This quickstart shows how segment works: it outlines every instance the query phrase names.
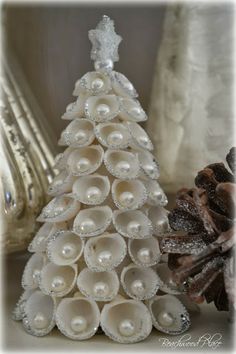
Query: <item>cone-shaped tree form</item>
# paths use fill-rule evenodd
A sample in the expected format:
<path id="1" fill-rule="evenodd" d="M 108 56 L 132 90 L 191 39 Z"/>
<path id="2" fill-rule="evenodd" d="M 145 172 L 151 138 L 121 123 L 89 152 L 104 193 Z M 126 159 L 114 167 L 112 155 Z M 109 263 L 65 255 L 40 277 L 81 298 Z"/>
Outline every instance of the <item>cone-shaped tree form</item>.
<path id="1" fill-rule="evenodd" d="M 122 38 L 115 33 L 113 22 L 105 15 L 96 29 L 89 32 L 89 37 L 93 44 L 91 57 L 95 62 L 95 71 L 89 72 L 76 82 L 73 94 L 79 98 L 68 106 L 62 118 L 71 121 L 62 133 L 59 144 L 68 148 L 56 157 L 56 167 L 59 171 L 51 185 L 48 192 L 53 198 L 43 210 L 38 220 L 44 223 L 28 248 L 33 253 L 24 270 L 22 285 L 25 290 L 14 311 L 14 319 L 23 320 L 24 327 L 29 333 L 39 336 L 48 334 L 55 324 L 62 333 L 70 338 L 80 340 L 93 336 L 100 325 L 105 334 L 114 340 L 123 343 L 130 343 L 140 341 L 149 335 L 153 323 L 156 328 L 166 333 L 176 334 L 186 330 L 189 325 L 189 318 L 186 309 L 175 295 L 180 293 L 173 283 L 167 285 L 166 264 L 162 262 L 158 239 L 169 228 L 166 208 L 167 198 L 158 183 L 159 169 L 154 157 L 150 151 L 154 148 L 144 129 L 138 123 L 146 120 L 147 116 L 137 100 L 137 94 L 133 86 L 125 76 L 113 70 L 113 62 L 118 60 L 118 46 Z M 155 294 L 159 289 L 172 295 L 161 296 Z"/>

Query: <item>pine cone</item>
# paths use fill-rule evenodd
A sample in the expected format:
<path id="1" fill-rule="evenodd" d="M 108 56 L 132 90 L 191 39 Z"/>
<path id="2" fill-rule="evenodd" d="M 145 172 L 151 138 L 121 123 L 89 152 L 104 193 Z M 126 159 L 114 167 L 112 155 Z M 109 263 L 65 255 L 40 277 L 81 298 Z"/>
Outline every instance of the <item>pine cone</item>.
<path id="1" fill-rule="evenodd" d="M 179 284 L 184 284 L 187 293 L 191 299 L 198 303 L 202 303 L 205 299 L 208 303 L 213 301 L 218 310 L 228 310 L 230 305 L 235 303 L 234 284 L 234 265 L 235 260 L 234 247 L 235 225 L 234 221 L 236 198 L 235 169 L 235 160 L 236 148 L 232 148 L 226 157 L 227 162 L 232 172 L 232 173 L 227 170 L 223 163 L 217 163 L 206 166 L 202 171 L 200 171 L 195 179 L 196 188 L 180 190 L 177 194 L 176 201 L 176 206 L 169 214 L 169 222 L 172 229 L 177 232 L 171 233 L 160 240 L 161 251 L 169 253 L 169 266 L 173 273 L 173 279 Z"/>

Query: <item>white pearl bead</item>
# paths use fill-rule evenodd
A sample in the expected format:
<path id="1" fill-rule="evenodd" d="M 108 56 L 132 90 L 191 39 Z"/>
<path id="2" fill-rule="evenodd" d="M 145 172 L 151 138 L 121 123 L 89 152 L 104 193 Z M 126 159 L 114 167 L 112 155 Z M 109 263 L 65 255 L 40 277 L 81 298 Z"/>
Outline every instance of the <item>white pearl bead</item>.
<path id="1" fill-rule="evenodd" d="M 112 259 L 112 253 L 110 251 L 106 250 L 103 251 L 99 253 L 97 258 L 98 262 L 102 265 L 109 265 L 111 263 Z"/>
<path id="2" fill-rule="evenodd" d="M 141 227 L 140 223 L 139 223 L 136 221 L 130 221 L 127 226 L 127 232 L 130 234 L 137 234 L 141 231 Z"/>
<path id="3" fill-rule="evenodd" d="M 99 104 L 96 108 L 97 113 L 101 116 L 107 116 L 105 115 L 109 114 L 110 110 L 110 107 L 106 104 Z"/>
<path id="4" fill-rule="evenodd" d="M 138 140 L 140 144 L 142 144 L 146 146 L 148 143 L 148 138 L 145 136 L 140 136 Z"/>
<path id="5" fill-rule="evenodd" d="M 137 257 L 141 263 L 143 263 L 147 264 L 151 262 L 152 255 L 152 251 L 148 248 L 141 248 L 137 253 Z"/>
<path id="6" fill-rule="evenodd" d="M 33 272 L 32 276 L 33 278 L 34 283 L 38 283 L 39 278 L 41 271 L 39 269 L 35 269 Z"/>
<path id="7" fill-rule="evenodd" d="M 131 107 L 130 113 L 133 115 L 140 115 L 141 113 L 141 109 L 138 107 L 133 107 L 132 109 Z"/>
<path id="8" fill-rule="evenodd" d="M 160 219 L 155 222 L 155 224 L 156 228 L 162 231 L 164 231 L 168 229 L 168 223 L 165 217 L 164 219 Z"/>
<path id="9" fill-rule="evenodd" d="M 124 206 L 131 206 L 134 201 L 134 197 L 133 193 L 127 191 L 122 193 L 121 193 L 119 197 L 119 199 L 120 203 Z"/>
<path id="10" fill-rule="evenodd" d="M 102 191 L 97 187 L 96 186 L 92 186 L 88 188 L 86 193 L 87 197 L 88 200 L 92 201 L 96 201 L 100 199 L 102 195 Z"/>
<path id="11" fill-rule="evenodd" d="M 104 297 L 108 295 L 110 290 L 108 284 L 105 284 L 107 283 L 100 281 L 102 282 L 99 282 L 95 283 L 93 290 L 95 296 L 102 297 Z"/>
<path id="12" fill-rule="evenodd" d="M 91 164 L 89 160 L 90 159 L 84 158 L 83 157 L 78 160 L 80 161 L 78 161 L 76 166 L 79 172 L 84 172 L 88 170 L 91 166 Z"/>
<path id="13" fill-rule="evenodd" d="M 87 135 L 85 131 L 83 130 L 78 130 L 75 135 L 75 140 L 80 143 L 82 143 L 86 141 L 87 139 Z"/>
<path id="14" fill-rule="evenodd" d="M 84 331 L 87 327 L 88 324 L 86 318 L 83 316 L 76 316 L 72 318 L 71 322 L 70 326 L 71 325 L 72 330 L 76 332 L 80 332 Z"/>
<path id="15" fill-rule="evenodd" d="M 119 171 L 118 172 L 127 174 L 130 170 L 130 166 L 131 167 L 129 163 L 126 161 L 121 161 L 119 162 L 118 162 L 115 169 Z"/>
<path id="16" fill-rule="evenodd" d="M 150 164 L 148 164 L 144 166 L 144 170 L 148 173 L 152 174 L 154 171 L 154 166 Z"/>
<path id="17" fill-rule="evenodd" d="M 158 320 L 159 324 L 165 327 L 169 327 L 170 326 L 174 323 L 174 319 L 172 315 L 169 313 L 165 311 L 163 311 L 159 313 L 157 317 L 157 322 Z"/>
<path id="18" fill-rule="evenodd" d="M 51 286 L 52 290 L 56 292 L 60 292 L 64 290 L 66 288 L 66 284 L 65 279 L 61 276 L 55 276 L 52 281 Z"/>
<path id="19" fill-rule="evenodd" d="M 77 252 L 77 250 L 75 244 L 71 243 L 67 242 L 69 243 L 64 244 L 61 252 L 64 258 L 69 259 L 75 257 L 75 256 Z"/>
<path id="20" fill-rule="evenodd" d="M 34 328 L 39 329 L 43 329 L 47 327 L 48 325 L 48 321 L 47 317 L 41 312 L 38 312 L 33 319 L 33 324 Z"/>
<path id="21" fill-rule="evenodd" d="M 159 201 L 162 199 L 162 193 L 158 190 L 154 191 L 152 194 L 153 198 Z"/>
<path id="22" fill-rule="evenodd" d="M 114 131 L 112 132 L 108 135 L 107 140 L 108 144 L 115 145 L 120 145 L 123 140 L 123 134 L 119 131 Z"/>
<path id="23" fill-rule="evenodd" d="M 129 337 L 133 335 L 135 331 L 135 325 L 133 321 L 129 319 L 125 319 L 121 321 L 118 327 L 120 334 L 126 337 Z"/>
<path id="24" fill-rule="evenodd" d="M 144 294 L 145 290 L 145 286 L 144 282 L 139 279 L 135 280 L 134 280 L 131 285 L 131 291 L 134 295 L 139 296 Z"/>
<path id="25" fill-rule="evenodd" d="M 80 230 L 83 232 L 87 233 L 93 231 L 95 228 L 95 223 L 92 219 L 88 218 L 84 220 L 83 220 L 80 225 Z"/>
<path id="26" fill-rule="evenodd" d="M 104 81 L 102 79 L 98 78 L 96 78 L 96 79 L 92 81 L 91 86 L 92 89 L 95 90 L 100 90 L 104 85 Z"/>

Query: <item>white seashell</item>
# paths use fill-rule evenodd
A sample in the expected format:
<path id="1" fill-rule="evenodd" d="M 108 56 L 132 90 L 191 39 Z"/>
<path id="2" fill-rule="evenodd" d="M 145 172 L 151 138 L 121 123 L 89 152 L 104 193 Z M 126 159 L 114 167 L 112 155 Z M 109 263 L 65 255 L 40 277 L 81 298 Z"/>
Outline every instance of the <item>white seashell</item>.
<path id="1" fill-rule="evenodd" d="M 121 277 L 121 283 L 125 292 L 126 292 L 128 296 L 134 299 L 140 300 L 144 300 L 149 299 L 154 296 L 159 288 L 160 284 L 160 280 L 158 276 L 155 271 L 151 268 L 145 268 L 134 264 L 130 264 L 130 265 L 126 267 L 122 270 Z"/>
<path id="2" fill-rule="evenodd" d="M 69 156 L 75 149 L 74 147 L 67 147 L 69 148 L 65 149 L 63 153 L 59 153 L 55 158 L 54 168 L 56 169 L 63 170 L 65 169 L 67 164 L 67 160 Z"/>
<path id="3" fill-rule="evenodd" d="M 64 230 L 59 230 L 50 236 L 48 240 L 47 247 L 47 256 L 51 262 L 57 265 L 69 265 L 74 263 L 78 261 L 82 254 L 83 254 L 84 242 L 79 236 L 70 231 Z"/>
<path id="4" fill-rule="evenodd" d="M 137 100 L 130 98 L 121 98 L 120 101 L 120 111 L 119 116 L 125 120 L 136 122 L 146 121 L 147 120 L 147 116 L 140 104 Z"/>
<path id="5" fill-rule="evenodd" d="M 70 120 L 82 117 L 84 116 L 84 106 L 86 101 L 89 96 L 88 94 L 80 94 L 76 101 L 73 102 L 69 104 L 66 108 L 66 112 L 63 114 L 61 118 L 66 120 Z"/>
<path id="6" fill-rule="evenodd" d="M 141 167 L 142 170 L 146 176 L 152 179 L 158 179 L 160 175 L 159 168 L 159 167 L 154 156 L 149 152 L 147 151 L 140 151 L 142 150 L 138 151 L 138 157 Z"/>
<path id="7" fill-rule="evenodd" d="M 62 133 L 58 143 L 58 145 L 63 146 L 82 147 L 90 145 L 93 141 L 95 137 L 94 130 L 94 123 L 84 118 L 80 118 L 82 119 L 76 119 L 72 121 Z"/>
<path id="8" fill-rule="evenodd" d="M 123 179 L 129 180 L 130 179 L 134 179 L 138 177 L 140 169 L 139 165 L 139 161 L 137 155 L 133 153 L 127 151 L 117 150 L 107 150 L 104 155 L 104 163 L 108 171 L 114 176 L 118 178 Z"/>
<path id="9" fill-rule="evenodd" d="M 105 271 L 112 270 L 116 267 L 123 261 L 125 257 L 127 252 L 127 248 L 126 243 L 123 238 L 118 234 L 111 234 L 107 233 L 100 236 L 89 239 L 85 245 L 84 254 L 85 261 L 87 265 L 91 270 L 96 271 Z"/>
<path id="10" fill-rule="evenodd" d="M 110 190 L 110 182 L 108 177 L 96 174 L 92 175 L 86 176 L 83 176 L 77 179 L 73 185 L 72 189 L 72 193 L 75 199 L 80 201 L 82 203 L 88 205 L 98 205 L 104 202 L 108 195 Z"/>
<path id="11" fill-rule="evenodd" d="M 139 239 L 148 238 L 152 236 L 152 226 L 151 222 L 145 214 L 138 210 L 133 210 L 129 211 L 114 211 L 113 214 L 113 222 L 114 226 L 118 233 L 125 237 Z"/>
<path id="12" fill-rule="evenodd" d="M 109 92 L 111 89 L 111 84 L 109 76 L 102 72 L 94 71 L 93 72 L 89 72 L 87 73 L 80 79 L 76 82 L 74 91 L 73 92 L 73 96 L 77 96 L 83 92 L 87 92 L 91 95 L 105 94 Z"/>
<path id="13" fill-rule="evenodd" d="M 142 182 L 146 185 L 145 186 L 147 191 L 148 197 L 147 203 L 150 205 L 155 206 L 166 206 L 168 202 L 168 200 L 163 190 L 160 186 L 158 182 L 155 180 L 149 180 L 151 179 Z"/>
<path id="14" fill-rule="evenodd" d="M 28 251 L 33 253 L 36 252 L 44 252 L 46 249 L 46 243 L 48 238 L 50 234 L 56 231 L 56 226 L 52 223 L 44 223 L 38 231 L 35 236 L 31 242 L 28 247 Z"/>
<path id="15" fill-rule="evenodd" d="M 159 246 L 159 244 L 156 238 L 152 237 L 145 239 L 129 239 L 128 244 L 128 246 L 129 254 L 133 262 L 138 265 L 144 267 L 148 267 L 153 266 L 159 262 L 161 258 L 161 254 Z"/>
<path id="16" fill-rule="evenodd" d="M 112 218 L 112 211 L 110 207 L 106 206 L 100 206 L 102 207 L 97 207 L 85 209 L 80 211 L 74 220 L 73 229 L 75 233 L 82 237 L 96 236 L 101 234 L 107 229 L 111 222 Z"/>
<path id="17" fill-rule="evenodd" d="M 166 293 L 175 295 L 180 294 L 183 292 L 183 289 L 180 287 L 172 280 L 171 275 L 171 271 L 168 267 L 168 264 L 166 263 L 159 263 L 155 268 L 156 272 L 158 275 L 161 281 L 160 286 L 160 290 L 161 290 Z"/>
<path id="18" fill-rule="evenodd" d="M 39 285 L 40 288 L 44 294 L 53 296 L 58 297 L 62 297 L 69 293 L 74 287 L 76 282 L 77 274 L 77 264 L 60 266 L 50 262 L 43 267 L 41 271 L 41 275 Z"/>
<path id="19" fill-rule="evenodd" d="M 71 191 L 73 183 L 74 183 L 75 179 L 75 177 L 71 175 L 68 175 L 67 171 L 65 170 L 63 170 L 57 175 L 49 186 L 47 193 L 52 196 L 56 196 Z"/>
<path id="20" fill-rule="evenodd" d="M 114 71 L 113 70 L 110 74 L 111 79 L 112 83 L 112 87 L 114 91 L 118 96 L 122 96 L 126 97 L 127 95 L 133 98 L 133 97 L 137 97 L 138 95 L 134 87 L 130 81 L 122 74 L 118 72 Z"/>
<path id="21" fill-rule="evenodd" d="M 123 124 L 115 123 L 101 123 L 96 126 L 95 130 L 95 134 L 99 142 L 103 145 L 108 148 L 115 149 L 124 149 L 128 147 L 130 140 L 130 136 L 129 132 Z"/>
<path id="22" fill-rule="evenodd" d="M 23 319 L 23 317 L 25 309 L 25 305 L 26 301 L 31 295 L 36 290 L 34 289 L 26 289 L 21 295 L 15 306 L 14 310 L 12 312 L 12 319 L 16 321 L 19 321 Z"/>
<path id="23" fill-rule="evenodd" d="M 57 308 L 56 315 L 55 317 L 57 326 L 61 333 L 73 340 L 84 340 L 89 338 L 93 336 L 96 332 L 99 326 L 100 318 L 100 312 L 98 306 L 95 301 L 80 296 L 75 298 L 64 298 L 60 303 Z"/>
<path id="24" fill-rule="evenodd" d="M 27 332 L 33 335 L 38 336 L 44 336 L 48 334 L 52 330 L 55 325 L 56 300 L 50 296 L 43 294 L 41 291 L 37 290 L 27 299 L 25 305 L 24 310 L 23 325 Z"/>
<path id="25" fill-rule="evenodd" d="M 127 124 L 130 134 L 132 138 L 132 142 L 131 142 L 130 146 L 134 148 L 138 148 L 150 150 L 153 150 L 153 145 L 149 137 L 145 131 L 139 124 L 132 122 L 127 122 Z"/>
<path id="26" fill-rule="evenodd" d="M 137 180 L 127 181 L 115 179 L 112 185 L 112 194 L 113 200 L 118 209 L 125 210 L 131 210 L 140 208 L 146 202 L 147 196 L 147 195 L 145 187 L 141 181 Z"/>
<path id="27" fill-rule="evenodd" d="M 158 330 L 164 333 L 174 335 L 179 334 L 185 332 L 189 328 L 190 324 L 190 320 L 189 315 L 186 309 L 183 305 L 175 296 L 171 295 L 164 295 L 160 296 L 156 296 L 152 299 L 148 301 L 149 310 L 151 314 L 154 327 Z"/>
<path id="28" fill-rule="evenodd" d="M 143 340 L 148 337 L 152 329 L 152 322 L 150 314 L 147 308 L 141 301 L 133 300 L 122 300 L 107 304 L 103 307 L 101 314 L 101 326 L 104 332 L 108 337 L 117 342 L 122 343 L 135 343 Z"/>
<path id="29" fill-rule="evenodd" d="M 77 285 L 82 294 L 96 301 L 110 301 L 117 295 L 119 288 L 119 280 L 117 275 L 114 270 L 111 271 L 95 272 L 88 268 L 84 268 L 79 274 L 77 281 Z"/>
<path id="30" fill-rule="evenodd" d="M 99 122 L 105 122 L 111 120 L 117 116 L 119 114 L 120 106 L 119 100 L 117 96 L 113 95 L 102 95 L 100 96 L 92 96 L 87 99 L 85 103 L 85 107 L 84 108 L 86 117 L 94 121 Z"/>
<path id="31" fill-rule="evenodd" d="M 22 277 L 22 285 L 23 289 L 27 290 L 28 289 L 34 289 L 38 287 L 40 276 L 41 271 L 46 261 L 46 259 L 43 253 L 34 253 L 29 259 L 24 269 Z"/>
<path id="32" fill-rule="evenodd" d="M 86 147 L 78 148 L 71 153 L 68 158 L 67 163 L 67 167 L 70 172 L 74 175 L 77 176 L 81 176 L 90 174 L 96 171 L 100 166 L 102 164 L 104 152 L 101 146 L 99 145 L 93 145 Z"/>
<path id="33" fill-rule="evenodd" d="M 169 212 L 167 210 L 160 206 L 154 206 L 149 208 L 147 214 L 148 214 L 148 218 L 151 220 L 153 228 L 153 231 L 154 235 L 161 236 L 161 234 L 168 232 L 170 228 L 169 227 L 168 214 Z"/>
<path id="34" fill-rule="evenodd" d="M 61 195 L 63 196 L 58 196 L 51 200 L 43 209 L 41 213 L 37 219 L 37 221 L 44 222 L 62 222 L 68 220 L 72 218 L 76 215 L 80 208 L 80 203 L 76 200 L 66 195 Z"/>

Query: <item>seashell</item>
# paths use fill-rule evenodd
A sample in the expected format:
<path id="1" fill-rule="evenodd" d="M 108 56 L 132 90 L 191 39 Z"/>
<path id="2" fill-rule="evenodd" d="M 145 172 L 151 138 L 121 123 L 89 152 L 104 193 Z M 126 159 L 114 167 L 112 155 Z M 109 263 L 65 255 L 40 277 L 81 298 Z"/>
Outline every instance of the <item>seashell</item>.
<path id="1" fill-rule="evenodd" d="M 90 238 L 85 245 L 84 254 L 85 261 L 87 265 L 91 270 L 96 271 L 107 271 L 112 270 L 116 267 L 123 261 L 125 257 L 127 252 L 127 248 L 126 243 L 123 238 L 123 237 L 116 233 L 112 234 L 107 233 L 100 236 L 94 238 Z"/>
<path id="2" fill-rule="evenodd" d="M 152 179 L 158 179 L 160 175 L 159 168 L 159 167 L 154 157 L 150 152 L 146 151 L 138 151 L 138 157 L 141 167 L 142 170 L 146 176 Z"/>
<path id="3" fill-rule="evenodd" d="M 82 254 L 83 254 L 84 242 L 81 238 L 72 232 L 67 230 L 58 230 L 53 234 L 49 237 L 47 245 L 47 256 L 51 262 L 57 265 L 69 265 L 74 263 L 78 261 Z"/>
<path id="4" fill-rule="evenodd" d="M 182 288 L 175 283 L 172 279 L 171 275 L 171 271 L 169 268 L 167 263 L 161 263 L 157 265 L 155 269 L 161 281 L 160 286 L 160 290 L 161 290 L 166 293 L 176 295 L 180 294 L 183 292 L 183 288 Z"/>
<path id="5" fill-rule="evenodd" d="M 87 73 L 80 79 L 76 82 L 74 91 L 73 92 L 73 96 L 77 96 L 83 92 L 87 92 L 91 95 L 95 95 L 104 94 L 108 93 L 111 89 L 111 84 L 109 76 L 104 73 L 97 71 L 92 71 L 94 72 L 89 72 Z"/>
<path id="6" fill-rule="evenodd" d="M 99 122 L 105 122 L 111 120 L 117 116 L 119 114 L 120 106 L 119 100 L 117 96 L 113 95 L 102 95 L 100 96 L 92 96 L 87 99 L 85 103 L 85 107 L 84 108 L 86 117 L 94 121 Z"/>
<path id="7" fill-rule="evenodd" d="M 101 234 L 107 229 L 111 222 L 112 218 L 112 211 L 110 207 L 106 206 L 100 206 L 102 207 L 97 207 L 85 209 L 79 212 L 74 221 L 73 228 L 74 232 L 80 236 L 83 237 L 97 236 L 97 235 Z"/>
<path id="8" fill-rule="evenodd" d="M 94 122 L 88 120 L 84 118 L 79 118 L 81 119 L 76 119 L 72 121 L 62 133 L 58 143 L 58 145 L 63 146 L 82 147 L 90 145 L 93 141 L 95 137 L 94 130 Z"/>
<path id="9" fill-rule="evenodd" d="M 186 309 L 182 303 L 174 296 L 167 294 L 169 295 L 156 296 L 152 299 L 148 301 L 148 307 L 152 317 L 153 325 L 156 329 L 164 333 L 174 335 L 179 334 L 185 332 L 189 328 L 190 324 L 190 320 L 189 315 Z"/>
<path id="10" fill-rule="evenodd" d="M 102 310 L 101 315 L 101 326 L 104 332 L 108 337 L 117 342 L 122 343 L 135 343 L 143 340 L 148 337 L 152 329 L 152 321 L 151 316 L 147 308 L 141 301 L 133 300 L 121 300 L 119 301 L 113 302 L 105 305 Z"/>
<path id="11" fill-rule="evenodd" d="M 126 97 L 127 95 L 133 98 L 133 97 L 137 97 L 138 95 L 134 87 L 130 81 L 122 74 L 118 72 L 114 71 L 112 71 L 110 75 L 111 78 L 113 91 L 119 96 L 123 96 Z"/>
<path id="12" fill-rule="evenodd" d="M 28 247 L 28 251 L 33 253 L 36 252 L 44 252 L 46 248 L 46 243 L 48 238 L 50 234 L 51 233 L 55 231 L 55 225 L 51 223 L 44 223 L 38 231 L 35 236 L 31 242 Z"/>
<path id="13" fill-rule="evenodd" d="M 69 298 L 63 298 L 57 308 L 55 317 L 57 326 L 61 333 L 62 333 L 67 337 L 74 340 L 82 340 L 87 339 L 93 336 L 96 332 L 99 326 L 100 316 L 100 312 L 98 306 L 95 301 L 79 296 L 81 297 Z"/>
<path id="14" fill-rule="evenodd" d="M 132 138 L 132 142 L 130 145 L 131 147 L 138 148 L 142 149 L 153 150 L 153 145 L 149 137 L 145 131 L 139 124 L 132 122 L 127 122 L 127 124 L 130 134 Z"/>
<path id="15" fill-rule="evenodd" d="M 48 334 L 52 330 L 55 325 L 56 300 L 50 296 L 43 294 L 41 291 L 37 290 L 27 299 L 25 304 L 24 311 L 23 325 L 27 332 L 33 335 L 38 336 L 44 336 Z"/>
<path id="16" fill-rule="evenodd" d="M 73 151 L 69 156 L 67 162 L 67 167 L 68 169 L 73 175 L 77 176 L 81 176 L 90 174 L 96 171 L 100 166 L 102 164 L 104 152 L 101 146 L 99 145 L 91 145 L 91 146 L 79 148 Z"/>
<path id="17" fill-rule="evenodd" d="M 160 235 L 169 231 L 168 211 L 162 207 L 160 206 L 153 206 L 148 209 L 148 216 L 152 223 L 154 236 L 155 235 L 160 236 Z"/>
<path id="18" fill-rule="evenodd" d="M 145 214 L 138 210 L 124 211 L 118 211 L 118 210 L 113 212 L 113 222 L 114 226 L 118 233 L 119 233 L 123 236 L 130 238 L 140 239 L 147 238 L 151 237 L 152 233 L 152 226 L 151 222 Z"/>
<path id="19" fill-rule="evenodd" d="M 127 151 L 117 150 L 107 150 L 104 155 L 104 163 L 108 171 L 114 176 L 118 178 L 123 179 L 129 180 L 130 179 L 134 179 L 138 177 L 140 169 L 139 165 L 139 161 L 137 155 L 133 153 Z"/>
<path id="20" fill-rule="evenodd" d="M 69 176 L 66 170 L 63 170 L 57 175 L 49 186 L 47 193 L 52 196 L 56 196 L 71 191 L 73 183 L 74 183 L 75 179 L 75 177 L 69 174 Z"/>
<path id="21" fill-rule="evenodd" d="M 26 301 L 31 295 L 36 290 L 34 289 L 26 289 L 21 295 L 15 306 L 14 310 L 12 312 L 12 319 L 16 321 L 19 321 L 23 319 L 23 317 L 25 309 L 25 305 Z"/>
<path id="22" fill-rule="evenodd" d="M 147 203 L 150 205 L 155 206 L 166 206 L 168 202 L 168 200 L 163 190 L 160 186 L 158 182 L 156 180 L 152 180 L 148 179 L 150 180 L 143 181 L 147 191 L 148 197 Z"/>
<path id="23" fill-rule="evenodd" d="M 58 196 L 51 200 L 43 209 L 41 213 L 37 219 L 37 221 L 44 222 L 62 222 L 68 220 L 72 218 L 76 215 L 80 208 L 80 203 L 76 200 L 67 195 L 61 195 L 63 196 Z"/>
<path id="24" fill-rule="evenodd" d="M 30 289 L 34 289 L 38 287 L 40 275 L 42 269 L 46 261 L 45 256 L 41 253 L 34 253 L 29 259 L 24 269 L 22 277 L 22 285 L 23 289 L 27 290 Z"/>
<path id="25" fill-rule="evenodd" d="M 119 180 L 115 179 L 112 185 L 112 194 L 113 200 L 118 209 L 125 210 L 131 210 L 140 208 L 146 202 L 147 196 L 146 190 L 142 182 L 138 180 L 127 181 L 121 180 Z"/>
<path id="26" fill-rule="evenodd" d="M 78 118 L 83 117 L 84 113 L 84 106 L 86 101 L 89 96 L 88 94 L 80 94 L 76 100 L 68 105 L 66 108 L 66 112 L 63 114 L 61 118 L 66 120 L 70 120 Z"/>
<path id="27" fill-rule="evenodd" d="M 120 111 L 119 115 L 122 119 L 130 121 L 137 122 L 145 121 L 147 120 L 147 116 L 145 112 L 142 108 L 140 104 L 137 100 L 130 98 L 121 98 L 120 101 Z"/>
<path id="28" fill-rule="evenodd" d="M 103 203 L 104 201 L 107 197 L 109 193 L 110 189 L 110 182 L 108 177 L 96 174 L 92 175 L 86 176 L 83 176 L 76 180 L 74 184 L 73 183 L 72 191 L 74 198 L 84 204 L 89 205 L 97 205 Z"/>
<path id="29" fill-rule="evenodd" d="M 63 153 L 59 153 L 55 158 L 54 168 L 56 169 L 63 170 L 66 168 L 67 160 L 69 156 L 75 149 L 74 147 L 67 147 L 69 148 L 65 149 Z"/>
<path id="30" fill-rule="evenodd" d="M 139 300 L 144 300 L 149 299 L 154 296 L 159 288 L 160 284 L 160 280 L 158 276 L 155 271 L 151 268 L 141 267 L 135 264 L 131 264 L 128 266 L 123 268 L 121 275 L 121 283 L 125 292 L 126 292 L 128 296 L 134 299 Z"/>
<path id="31" fill-rule="evenodd" d="M 129 254 L 132 260 L 136 265 L 144 267 L 149 267 L 153 266 L 159 262 L 161 258 L 161 254 L 159 246 L 159 244 L 156 238 L 152 237 L 145 239 L 129 239 L 128 244 L 128 248 Z"/>
<path id="32" fill-rule="evenodd" d="M 39 283 L 40 288 L 44 294 L 53 296 L 58 297 L 62 297 L 69 293 L 73 288 L 76 282 L 77 274 L 77 264 L 70 265 L 66 265 L 60 266 L 50 262 L 44 266 L 41 271 L 41 275 Z"/>
<path id="33" fill-rule="evenodd" d="M 129 132 L 124 125 L 117 123 L 101 123 L 96 126 L 95 130 L 95 134 L 99 142 L 103 145 L 108 148 L 115 149 L 124 149 L 128 147 L 130 140 L 130 136 Z"/>
<path id="34" fill-rule="evenodd" d="M 119 278 L 114 270 L 111 271 L 95 272 L 88 268 L 84 268 L 79 274 L 77 281 L 77 285 L 82 294 L 96 301 L 110 301 L 117 295 L 119 288 Z"/>

